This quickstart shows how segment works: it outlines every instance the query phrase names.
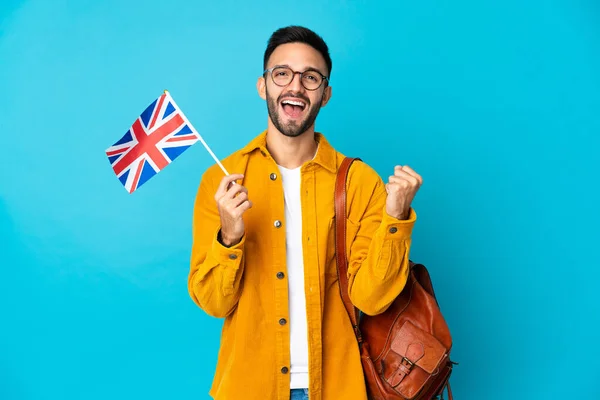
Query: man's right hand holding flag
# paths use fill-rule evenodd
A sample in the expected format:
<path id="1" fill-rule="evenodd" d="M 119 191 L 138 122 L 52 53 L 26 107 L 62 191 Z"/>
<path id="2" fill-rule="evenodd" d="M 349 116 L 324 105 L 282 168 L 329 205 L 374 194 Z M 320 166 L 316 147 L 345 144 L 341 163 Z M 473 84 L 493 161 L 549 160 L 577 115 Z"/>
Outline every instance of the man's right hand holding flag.
<path id="1" fill-rule="evenodd" d="M 232 174 L 223 177 L 215 195 L 221 222 L 220 241 L 225 246 L 230 247 L 240 242 L 244 234 L 245 227 L 244 226 L 243 216 L 246 211 L 252 207 L 252 203 L 248 197 L 248 190 L 243 186 L 234 182 L 244 177 L 240 174 Z"/>

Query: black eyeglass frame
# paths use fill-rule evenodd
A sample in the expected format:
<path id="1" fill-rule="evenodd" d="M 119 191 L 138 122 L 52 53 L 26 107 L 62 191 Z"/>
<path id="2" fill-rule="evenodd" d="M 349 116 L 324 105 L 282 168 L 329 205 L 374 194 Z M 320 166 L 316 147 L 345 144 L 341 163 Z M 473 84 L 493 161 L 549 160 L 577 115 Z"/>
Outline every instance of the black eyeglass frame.
<path id="1" fill-rule="evenodd" d="M 323 84 L 323 82 L 327 82 L 327 86 L 329 83 L 329 78 L 321 73 L 321 72 L 315 69 L 310 68 L 302 72 L 296 71 L 289 67 L 284 65 L 277 65 L 263 71 L 263 75 L 268 72 L 271 76 L 271 78 L 274 84 L 280 87 L 284 87 L 292 83 L 294 78 L 296 74 L 300 74 L 300 80 L 301 84 L 306 90 L 313 91 L 318 90 Z M 273 70 L 278 68 L 284 68 L 292 71 L 292 78 L 289 83 L 285 85 L 281 85 L 275 82 L 273 75 Z M 315 72 L 321 76 L 322 80 L 320 84 L 316 88 L 312 89 L 307 88 L 304 84 L 302 77 L 307 72 Z"/>

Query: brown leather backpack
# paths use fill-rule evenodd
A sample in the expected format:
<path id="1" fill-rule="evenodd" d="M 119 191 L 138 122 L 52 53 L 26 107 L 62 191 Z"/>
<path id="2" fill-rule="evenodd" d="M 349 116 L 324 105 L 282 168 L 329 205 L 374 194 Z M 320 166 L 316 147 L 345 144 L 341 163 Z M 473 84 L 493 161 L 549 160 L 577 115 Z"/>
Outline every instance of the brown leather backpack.
<path id="1" fill-rule="evenodd" d="M 348 172 L 353 161 L 361 159 L 347 157 L 343 161 L 337 176 L 335 191 L 336 235 L 336 255 L 340 292 L 358 341 L 366 386 L 371 400 L 428 400 L 443 396 L 444 389 L 447 387 L 450 400 L 452 396 L 449 380 L 454 362 L 450 360 L 452 340 L 448 327 L 439 309 L 429 274 L 424 265 L 411 262 L 408 280 L 405 287 L 384 313 L 374 316 L 362 315 L 353 305 L 349 296 L 347 271 L 348 267 L 346 253 L 346 184 Z"/>

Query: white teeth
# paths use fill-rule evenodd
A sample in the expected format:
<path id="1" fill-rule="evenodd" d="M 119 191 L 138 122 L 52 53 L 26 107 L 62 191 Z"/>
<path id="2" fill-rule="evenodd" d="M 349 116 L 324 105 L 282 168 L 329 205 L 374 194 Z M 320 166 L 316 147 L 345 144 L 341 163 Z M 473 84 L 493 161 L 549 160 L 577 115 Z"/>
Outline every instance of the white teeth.
<path id="1" fill-rule="evenodd" d="M 300 106 L 304 108 L 305 106 L 305 104 L 301 102 L 297 101 L 289 100 L 285 100 L 281 103 L 284 104 L 288 104 L 293 105 Z"/>

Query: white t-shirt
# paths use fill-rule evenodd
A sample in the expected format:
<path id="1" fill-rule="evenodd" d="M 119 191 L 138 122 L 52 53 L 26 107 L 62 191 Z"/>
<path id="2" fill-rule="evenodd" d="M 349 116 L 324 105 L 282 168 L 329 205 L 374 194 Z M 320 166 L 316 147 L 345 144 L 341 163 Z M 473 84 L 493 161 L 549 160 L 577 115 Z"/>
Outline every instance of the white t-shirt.
<path id="1" fill-rule="evenodd" d="M 299 167 L 292 170 L 279 166 L 283 184 L 285 201 L 286 253 L 289 299 L 290 349 L 291 354 L 290 383 L 291 389 L 298 388 L 308 388 L 308 343 L 305 293 L 304 284 L 304 270 L 302 240 L 301 180 L 301 172 Z"/>

